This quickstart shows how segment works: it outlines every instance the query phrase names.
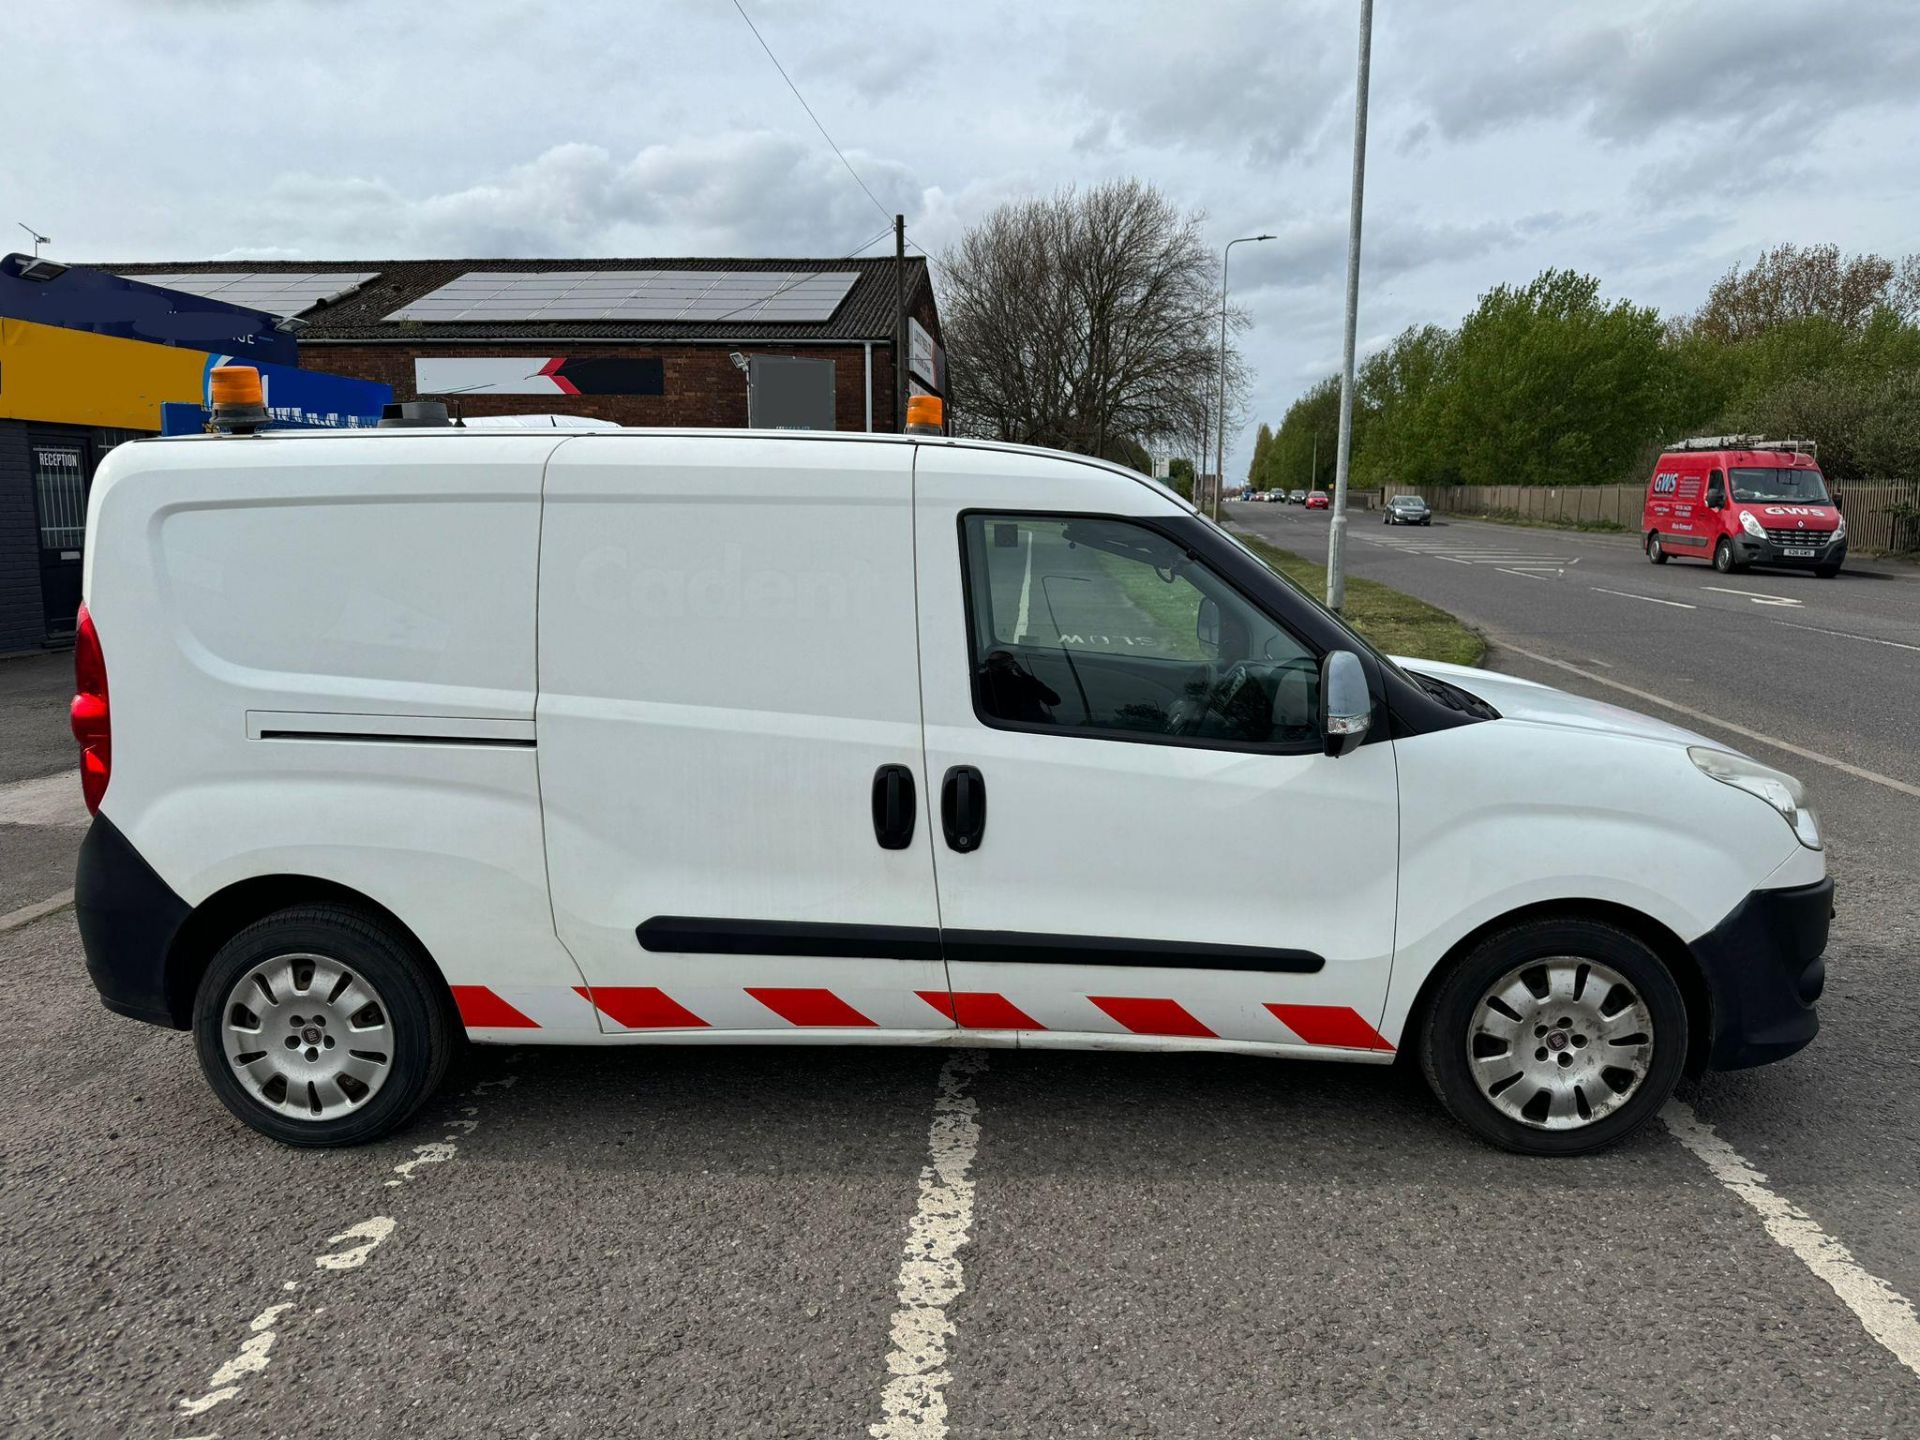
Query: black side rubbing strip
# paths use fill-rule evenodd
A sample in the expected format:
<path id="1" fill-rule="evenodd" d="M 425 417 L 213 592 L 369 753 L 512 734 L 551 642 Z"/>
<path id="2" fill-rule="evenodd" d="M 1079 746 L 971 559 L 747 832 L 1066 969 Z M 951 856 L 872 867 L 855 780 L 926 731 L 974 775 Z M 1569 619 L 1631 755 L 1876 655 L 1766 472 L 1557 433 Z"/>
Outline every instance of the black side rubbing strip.
<path id="1" fill-rule="evenodd" d="M 317 731 L 282 729 L 263 729 L 258 733 L 261 740 L 314 741 L 360 743 L 435 745 L 493 748 L 536 748 L 535 740 L 506 737 L 491 737 L 371 732 Z"/>
<path id="2" fill-rule="evenodd" d="M 934 927 L 897 926 L 660 916 L 638 925 L 636 933 L 642 948 L 652 952 L 799 957 L 843 957 L 877 959 L 941 960 L 940 932 Z"/>
<path id="3" fill-rule="evenodd" d="M 922 960 L 993 964 L 1091 965 L 1275 973 L 1317 973 L 1325 967 L 1323 956 L 1300 950 L 1126 938 L 913 927 L 662 916 L 645 921 L 635 931 L 642 947 L 650 952 Z"/>

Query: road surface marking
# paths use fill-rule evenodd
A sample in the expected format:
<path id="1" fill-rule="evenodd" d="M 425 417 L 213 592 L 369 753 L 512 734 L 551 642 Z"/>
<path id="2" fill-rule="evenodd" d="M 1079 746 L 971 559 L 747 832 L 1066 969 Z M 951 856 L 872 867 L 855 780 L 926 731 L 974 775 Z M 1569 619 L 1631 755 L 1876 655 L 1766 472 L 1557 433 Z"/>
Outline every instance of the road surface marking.
<path id="1" fill-rule="evenodd" d="M 1753 603 L 1765 605 L 1798 607 L 1805 603 L 1798 599 L 1761 592 L 1755 592 L 1708 585 L 1700 587 L 1704 590 L 1719 593 L 1746 597 Z"/>
<path id="2" fill-rule="evenodd" d="M 292 1301 L 268 1306 L 249 1323 L 249 1337 L 243 1341 L 236 1354 L 218 1367 L 210 1378 L 208 1392 L 198 1397 L 182 1398 L 177 1406 L 185 1415 L 196 1416 L 239 1395 L 241 1380 L 264 1371 L 270 1362 L 272 1348 L 277 1338 L 274 1326 L 280 1315 L 294 1307 Z"/>
<path id="3" fill-rule="evenodd" d="M 0 933 L 22 927 L 72 904 L 74 899 L 74 892 L 70 889 L 49 898 L 18 908 L 0 916 Z"/>
<path id="4" fill-rule="evenodd" d="M 1465 565 L 1472 565 L 1472 561 L 1457 558 L 1451 555 L 1435 555 L 1434 558 Z"/>
<path id="5" fill-rule="evenodd" d="M 1601 587 L 1588 587 L 1596 592 L 1668 606 L 1673 608 L 1698 609 L 1693 605 L 1630 592 L 1622 592 Z"/>
<path id="6" fill-rule="evenodd" d="M 1818 1278 L 1826 1283 L 1855 1315 L 1869 1335 L 1911 1371 L 1920 1377 L 1920 1317 L 1910 1302 L 1887 1283 L 1864 1269 L 1842 1242 L 1825 1232 L 1812 1218 L 1769 1188 L 1766 1175 L 1755 1169 L 1681 1100 L 1669 1100 L 1660 1115 L 1666 1127 L 1718 1180 L 1758 1214 L 1771 1238 L 1798 1258 Z"/>
<path id="7" fill-rule="evenodd" d="M 1506 573 L 1525 578 L 1535 579 L 1544 581 L 1547 577 L 1534 571 L 1502 567 L 1498 567 L 1501 573 Z"/>
<path id="8" fill-rule="evenodd" d="M 943 1440 L 947 1433 L 944 1389 L 952 1377 L 946 1367 L 948 1340 L 955 1330 L 946 1308 L 966 1287 L 958 1251 L 970 1241 L 975 1183 L 970 1174 L 979 1143 L 978 1104 L 966 1091 L 987 1062 L 982 1051 L 957 1051 L 942 1066 L 929 1137 L 929 1162 L 920 1173 L 918 1206 L 911 1222 L 897 1281 L 898 1306 L 891 1319 L 892 1348 L 886 1363 L 891 1376 L 881 1394 L 882 1421 L 868 1427 L 872 1440 Z"/>
<path id="9" fill-rule="evenodd" d="M 1647 702 L 1667 708 L 1697 721 L 1716 727 L 1907 795 L 1920 798 L 1920 787 L 1723 719 L 1706 712 L 1606 677 L 1559 659 L 1549 657 L 1503 640 L 1498 643 L 1515 654 L 1579 675 L 1596 683 L 1608 686 Z"/>
<path id="10" fill-rule="evenodd" d="M 329 1245 L 357 1239 L 362 1242 L 349 1248 L 315 1257 L 315 1267 L 335 1271 L 358 1268 L 364 1264 L 371 1254 L 393 1231 L 395 1223 L 390 1217 L 375 1216 L 328 1238 Z"/>
<path id="11" fill-rule="evenodd" d="M 1783 621 L 1775 621 L 1774 623 L 1790 628 L 1842 638 L 1846 638 L 1911 651 L 1920 651 L 1920 645 L 1917 645 L 1853 633 Z M 0 923 L 0 928 L 5 928 L 4 923 Z"/>

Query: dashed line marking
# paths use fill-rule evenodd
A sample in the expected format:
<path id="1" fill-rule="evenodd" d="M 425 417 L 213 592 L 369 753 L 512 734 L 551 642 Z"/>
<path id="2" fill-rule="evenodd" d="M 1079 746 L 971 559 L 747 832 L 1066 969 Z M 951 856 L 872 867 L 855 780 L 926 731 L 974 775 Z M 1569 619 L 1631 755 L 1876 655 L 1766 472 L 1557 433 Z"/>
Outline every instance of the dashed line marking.
<path id="1" fill-rule="evenodd" d="M 1883 638 L 1783 621 L 1774 621 L 1773 623 L 1789 628 L 1881 645 L 1911 651 L 1920 651 L 1920 645 L 1888 640 Z"/>
<path id="2" fill-rule="evenodd" d="M 1546 580 L 1548 576 L 1528 570 L 1499 567 L 1501 573 L 1505 573 L 1525 578 L 1540 580 Z"/>
<path id="3" fill-rule="evenodd" d="M 1669 1100 L 1660 1117 L 1679 1142 L 1699 1159 L 1713 1176 L 1759 1215 L 1769 1236 L 1830 1287 L 1871 1336 L 1914 1374 L 1920 1377 L 1920 1318 L 1912 1303 L 1886 1282 L 1864 1269 L 1841 1241 L 1826 1232 L 1808 1215 L 1768 1187 L 1766 1175 L 1753 1167 L 1682 1100 Z"/>
<path id="4" fill-rule="evenodd" d="M 1622 592 L 1602 587 L 1588 587 L 1593 591 L 1623 598 L 1627 598 L 1677 608 L 1693 610 L 1699 607 L 1683 602 L 1673 601 L 1631 592 Z"/>
<path id="5" fill-rule="evenodd" d="M 73 903 L 75 893 L 70 889 L 49 898 L 20 907 L 0 916 L 0 934 L 27 925 L 67 907 Z"/>
<path id="6" fill-rule="evenodd" d="M 1499 640 L 1499 644 L 1505 649 L 1534 661 L 1579 675 L 1595 683 L 1608 686 L 1641 700 L 1667 708 L 1692 719 L 1910 796 L 1920 798 L 1920 787 L 1718 717 L 1690 706 L 1595 673 L 1565 661 L 1529 650 L 1506 640 Z"/>
<path id="7" fill-rule="evenodd" d="M 375 1216 L 328 1238 L 329 1245 L 358 1239 L 361 1243 L 347 1249 L 315 1257 L 314 1264 L 319 1268 L 334 1271 L 358 1268 L 364 1264 L 374 1250 L 392 1234 L 396 1223 L 391 1217 Z"/>
<path id="8" fill-rule="evenodd" d="M 959 1250 L 970 1241 L 975 1186 L 970 1171 L 979 1147 L 978 1103 L 968 1092 L 972 1080 L 987 1066 L 984 1052 L 960 1051 L 949 1056 L 942 1066 L 929 1137 L 929 1160 L 919 1177 L 919 1200 L 909 1231 L 897 1279 L 897 1306 L 890 1323 L 892 1348 L 886 1362 L 891 1377 L 881 1392 L 882 1421 L 868 1426 L 872 1440 L 942 1440 L 948 1432 L 944 1390 L 952 1377 L 947 1365 L 949 1338 L 955 1331 L 946 1309 L 966 1287 Z"/>
<path id="9" fill-rule="evenodd" d="M 1799 599 L 1762 592 L 1754 592 L 1745 590 L 1709 585 L 1703 585 L 1701 589 L 1711 592 L 1745 597 L 1752 603 L 1763 605 L 1798 607 L 1804 603 Z"/>

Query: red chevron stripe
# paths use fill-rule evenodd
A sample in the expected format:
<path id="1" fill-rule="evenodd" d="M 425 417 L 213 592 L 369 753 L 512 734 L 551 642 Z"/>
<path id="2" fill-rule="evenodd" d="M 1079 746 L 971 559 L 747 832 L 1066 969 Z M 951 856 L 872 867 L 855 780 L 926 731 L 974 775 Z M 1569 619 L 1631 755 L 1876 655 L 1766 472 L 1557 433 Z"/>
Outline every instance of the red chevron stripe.
<path id="1" fill-rule="evenodd" d="M 876 1023 L 853 1008 L 830 990 L 802 988 L 748 988 L 745 992 L 791 1024 L 804 1027 L 873 1027 Z"/>
<path id="2" fill-rule="evenodd" d="M 678 1028 L 706 1028 L 708 1023 L 655 987 L 573 987 L 576 991 L 617 1024 L 627 1029 Z"/>
<path id="3" fill-rule="evenodd" d="M 1357 1011 L 1345 1006 L 1289 1005 L 1267 1003 L 1266 1008 L 1307 1044 L 1390 1052 L 1394 1049 Z"/>
<path id="4" fill-rule="evenodd" d="M 471 1028 L 541 1028 L 538 1023 L 521 1012 L 486 986 L 475 985 L 450 986 L 463 1027 Z"/>
<path id="5" fill-rule="evenodd" d="M 916 992 L 920 998 L 964 1028 L 1002 1030 L 1043 1030 L 1047 1028 L 1027 1015 L 1003 995 L 993 992 L 936 992 Z"/>
<path id="6" fill-rule="evenodd" d="M 1214 1032 L 1203 1024 L 1175 1000 L 1163 998 L 1088 996 L 1089 1000 L 1125 1028 L 1136 1033 L 1197 1038 L 1217 1038 Z"/>

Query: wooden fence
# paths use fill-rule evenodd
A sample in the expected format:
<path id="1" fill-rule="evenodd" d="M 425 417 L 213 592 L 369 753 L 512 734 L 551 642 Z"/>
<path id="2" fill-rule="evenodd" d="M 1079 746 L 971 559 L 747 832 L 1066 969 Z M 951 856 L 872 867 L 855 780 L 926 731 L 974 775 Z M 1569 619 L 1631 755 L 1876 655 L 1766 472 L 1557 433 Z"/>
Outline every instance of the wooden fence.
<path id="1" fill-rule="evenodd" d="M 1443 485 L 1387 488 L 1374 503 L 1381 505 L 1390 494 L 1418 493 L 1438 512 L 1560 523 L 1610 525 L 1629 531 L 1638 531 L 1646 487 L 1639 485 L 1587 486 L 1489 486 Z M 1836 482 L 1835 487 L 1848 523 L 1850 549 L 1863 552 L 1912 553 L 1920 548 L 1920 482 Z"/>

